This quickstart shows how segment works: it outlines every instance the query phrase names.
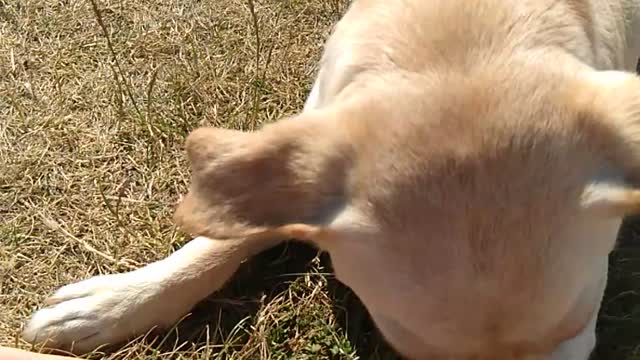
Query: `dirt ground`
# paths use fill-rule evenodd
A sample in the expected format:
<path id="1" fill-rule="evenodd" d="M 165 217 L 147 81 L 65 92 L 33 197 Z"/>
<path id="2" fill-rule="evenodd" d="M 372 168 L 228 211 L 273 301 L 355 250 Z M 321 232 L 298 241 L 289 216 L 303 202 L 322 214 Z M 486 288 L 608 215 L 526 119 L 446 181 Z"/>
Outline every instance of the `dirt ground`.
<path id="1" fill-rule="evenodd" d="M 170 218 L 179 194 L 184 193 L 189 176 L 182 147 L 185 136 L 197 126 L 211 125 L 250 130 L 300 110 L 309 90 L 324 39 L 346 7 L 346 0 L 255 0 L 255 4 L 246 0 L 186 1 L 100 0 L 95 9 L 90 0 L 0 0 L 0 345 L 30 348 L 18 336 L 25 320 L 47 294 L 59 286 L 98 274 L 122 272 L 166 256 L 188 240 L 175 229 Z M 332 278 L 328 260 L 302 244 L 275 248 L 247 263 L 225 289 L 201 303 L 182 323 L 166 334 L 144 336 L 110 352 L 93 354 L 96 358 L 113 359 L 393 359 L 398 358 L 385 346 L 356 297 Z M 632 244 L 640 237 L 631 220 L 622 233 L 623 245 L 612 257 L 612 276 L 600 320 L 598 359 L 640 360 L 640 246 Z"/>

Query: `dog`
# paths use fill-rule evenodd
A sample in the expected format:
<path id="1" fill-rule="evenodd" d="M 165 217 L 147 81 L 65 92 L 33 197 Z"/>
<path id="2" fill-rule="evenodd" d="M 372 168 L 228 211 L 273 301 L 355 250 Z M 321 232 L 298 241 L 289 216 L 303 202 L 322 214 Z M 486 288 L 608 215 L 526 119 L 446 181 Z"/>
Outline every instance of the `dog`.
<path id="1" fill-rule="evenodd" d="M 308 242 L 330 254 L 337 278 L 358 294 L 385 339 L 402 356 L 412 359 L 587 360 L 596 343 L 595 326 L 607 278 L 607 256 L 612 250 L 623 217 L 640 211 L 640 189 L 636 187 L 640 173 L 640 79 L 633 73 L 640 51 L 640 0 L 355 0 L 335 27 L 325 45 L 316 79 L 301 113 L 250 132 L 214 128 L 198 128 L 187 137 L 186 146 L 192 174 L 189 191 L 176 209 L 175 222 L 195 238 L 165 259 L 128 273 L 99 276 L 60 288 L 29 321 L 22 334 L 27 341 L 83 351 L 171 325 L 207 295 L 223 286 L 244 260 L 288 238 Z"/>

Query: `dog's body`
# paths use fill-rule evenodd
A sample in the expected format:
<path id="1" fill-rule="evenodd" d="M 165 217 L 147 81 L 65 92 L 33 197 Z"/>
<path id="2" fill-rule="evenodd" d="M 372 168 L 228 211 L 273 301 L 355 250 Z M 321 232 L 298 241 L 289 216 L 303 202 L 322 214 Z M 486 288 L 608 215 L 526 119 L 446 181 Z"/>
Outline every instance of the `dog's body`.
<path id="1" fill-rule="evenodd" d="M 356 0 L 328 40 L 318 75 L 302 114 L 250 134 L 218 129 L 197 129 L 186 142 L 194 173 L 191 189 L 175 215 L 180 226 L 200 236 L 166 259 L 130 273 L 92 278 L 60 289 L 49 301 L 50 306 L 36 313 L 25 330 L 25 339 L 86 350 L 142 333 L 153 326 L 170 326 L 207 294 L 221 287 L 244 259 L 289 237 L 308 241 L 329 252 L 338 278 L 357 292 L 387 340 L 404 356 L 416 359 L 586 359 L 595 345 L 595 324 L 606 281 L 608 254 L 613 248 L 622 217 L 640 208 L 639 194 L 629 183 L 637 177 L 640 163 L 640 81 L 632 75 L 640 50 L 640 0 L 547 0 L 421 1 Z"/>

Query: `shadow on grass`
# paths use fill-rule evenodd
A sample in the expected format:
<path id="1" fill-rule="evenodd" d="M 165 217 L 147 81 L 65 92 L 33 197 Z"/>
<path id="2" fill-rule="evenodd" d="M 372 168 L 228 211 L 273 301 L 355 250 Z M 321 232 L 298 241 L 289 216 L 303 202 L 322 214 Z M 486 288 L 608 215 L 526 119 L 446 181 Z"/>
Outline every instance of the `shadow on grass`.
<path id="1" fill-rule="evenodd" d="M 634 217 L 626 220 L 620 232 L 618 247 L 614 253 L 610 256 L 609 275 L 608 285 L 602 305 L 598 326 L 598 345 L 595 355 L 595 359 L 602 360 L 614 359 L 619 360 L 635 360 L 640 359 L 640 217 Z"/>
<path id="2" fill-rule="evenodd" d="M 317 254 L 316 250 L 303 244 L 289 243 L 266 251 L 245 263 L 226 287 L 197 306 L 190 317 L 180 325 L 174 335 L 165 340 L 166 345 L 186 342 L 193 344 L 205 343 L 222 344 L 238 349 L 242 348 L 248 339 L 248 334 L 238 334 L 238 324 L 245 320 L 253 321 L 261 306 L 289 290 L 290 284 L 303 274 L 311 270 Z M 619 360 L 640 359 L 640 219 L 629 219 L 621 230 L 619 247 L 611 257 L 609 282 L 598 326 L 598 345 L 593 358 L 600 360 L 614 359 Z M 327 287 L 332 306 L 332 311 L 343 334 L 348 339 L 359 359 L 400 359 L 387 345 L 376 330 L 367 312 L 355 294 L 331 276 L 327 276 Z M 321 263 L 326 272 L 330 272 L 330 262 L 327 256 L 321 255 Z M 203 331 L 208 325 L 210 330 L 208 335 L 209 340 L 203 339 Z M 319 358 L 345 358 L 339 355 Z"/>
<path id="3" fill-rule="evenodd" d="M 260 308 L 274 299 L 291 290 L 292 282 L 317 267 L 318 251 L 310 246 L 291 242 L 266 251 L 246 262 L 229 282 L 227 286 L 196 306 L 189 317 L 184 320 L 176 329 L 163 340 L 160 350 L 169 352 L 178 344 L 186 343 L 190 345 L 219 344 L 239 350 L 249 341 L 249 335 L 238 329 L 238 324 L 244 322 L 246 329 L 254 322 Z M 375 328 L 365 308 L 355 294 L 330 275 L 325 275 L 326 287 L 331 303 L 326 309 L 330 314 L 316 314 L 325 318 L 331 315 L 335 318 L 340 332 L 339 336 L 345 337 L 359 359 L 400 359 L 385 343 Z M 332 272 L 329 257 L 323 253 L 320 257 L 320 266 L 325 274 Z M 320 359 L 326 358 L 337 359 L 345 358 L 344 354 L 313 357 Z M 297 354 L 290 353 L 286 355 L 297 357 Z M 326 346 L 335 346 L 332 341 Z M 209 328 L 208 335 L 203 329 Z"/>

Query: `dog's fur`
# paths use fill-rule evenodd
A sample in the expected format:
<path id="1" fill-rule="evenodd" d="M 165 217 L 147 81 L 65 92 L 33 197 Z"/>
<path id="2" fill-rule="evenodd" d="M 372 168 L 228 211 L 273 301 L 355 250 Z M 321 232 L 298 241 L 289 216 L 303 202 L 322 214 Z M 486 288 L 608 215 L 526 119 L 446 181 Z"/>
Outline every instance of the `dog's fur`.
<path id="1" fill-rule="evenodd" d="M 169 326 L 207 294 L 221 287 L 244 259 L 289 237 L 311 242 L 331 255 L 337 277 L 357 293 L 389 343 L 405 357 L 416 359 L 586 359 L 595 345 L 595 324 L 606 281 L 608 260 L 622 217 L 640 209 L 640 192 L 633 186 L 640 175 L 640 81 L 633 73 L 640 50 L 640 0 L 356 0 L 335 28 L 325 48 L 318 76 L 302 113 L 251 133 L 209 128 L 195 130 L 186 141 L 193 174 L 190 191 L 176 211 L 176 222 L 198 237 L 166 259 L 130 273 L 92 278 L 60 289 L 30 321 L 24 332 L 26 340 L 85 351 L 104 343 L 115 343 L 155 326 Z"/>

